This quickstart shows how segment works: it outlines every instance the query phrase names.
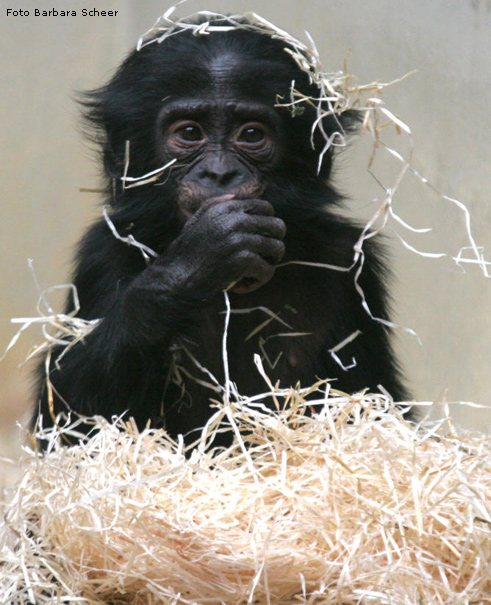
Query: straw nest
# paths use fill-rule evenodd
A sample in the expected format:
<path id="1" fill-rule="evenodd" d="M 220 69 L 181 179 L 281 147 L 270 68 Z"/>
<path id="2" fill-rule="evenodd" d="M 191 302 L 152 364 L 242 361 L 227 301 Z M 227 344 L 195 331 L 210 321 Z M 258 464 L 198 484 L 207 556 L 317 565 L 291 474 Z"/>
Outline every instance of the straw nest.
<path id="1" fill-rule="evenodd" d="M 82 445 L 61 447 L 59 426 L 45 454 L 26 448 L 25 472 L 4 515 L 0 569 L 0 599 L 1 603 L 222 604 L 336 604 L 373 603 L 382 604 L 491 603 L 491 440 L 483 435 L 457 437 L 448 421 L 416 427 L 405 421 L 394 406 L 383 397 L 364 395 L 350 397 L 320 390 L 317 402 L 306 404 L 300 391 L 284 392 L 275 399 L 282 409 L 272 412 L 252 401 L 229 404 L 228 417 L 235 435 L 230 449 L 210 448 L 210 426 L 192 452 L 171 441 L 162 430 L 139 431 L 130 423 L 95 421 L 98 431 Z"/>

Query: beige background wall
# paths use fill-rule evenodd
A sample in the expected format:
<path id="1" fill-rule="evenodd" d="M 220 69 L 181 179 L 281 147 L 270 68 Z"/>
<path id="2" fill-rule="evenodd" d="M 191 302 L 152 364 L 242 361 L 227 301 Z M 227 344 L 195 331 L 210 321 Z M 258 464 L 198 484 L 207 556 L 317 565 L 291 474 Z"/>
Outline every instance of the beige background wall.
<path id="1" fill-rule="evenodd" d="M 42 288 L 67 282 L 72 248 L 87 223 L 99 213 L 96 194 L 80 193 L 80 187 L 98 187 L 98 168 L 82 137 L 73 92 L 101 85 L 142 34 L 170 4 L 153 0 L 55 1 L 2 0 L 0 15 L 1 174 L 0 183 L 0 348 L 2 352 L 15 332 L 9 318 L 34 315 L 38 295 L 26 261 L 32 258 Z M 327 71 L 342 69 L 346 52 L 351 49 L 350 70 L 362 82 L 389 81 L 417 68 L 418 74 L 387 90 L 387 105 L 412 127 L 416 148 L 414 165 L 440 190 L 465 202 L 471 213 L 473 234 L 478 244 L 487 248 L 487 258 L 491 260 L 490 150 L 489 95 L 490 81 L 491 0 L 308 0 L 190 1 L 180 12 L 186 14 L 202 9 L 236 11 L 254 10 L 302 39 L 306 28 L 315 39 Z M 464 274 L 450 258 L 467 244 L 462 213 L 410 177 L 394 201 L 401 216 L 416 227 L 434 227 L 430 235 L 407 235 L 407 240 L 422 250 L 450 255 L 438 260 L 418 257 L 395 242 L 393 253 L 398 281 L 394 291 L 398 322 L 419 332 L 423 346 L 403 332 L 396 333 L 398 347 L 411 388 L 419 400 L 442 400 L 444 391 L 449 401 L 465 400 L 491 405 L 491 310 L 490 283 L 475 266 L 468 265 Z M 24 411 L 28 397 L 29 369 L 16 369 L 40 334 L 35 328 L 24 335 L 0 366 L 0 439 L 12 434 L 12 422 Z M 356 142 L 341 156 L 336 178 L 340 188 L 351 196 L 350 213 L 364 217 L 374 208 L 369 202 L 381 192 L 366 171 L 367 141 Z M 460 425 L 486 430 L 491 426 L 491 412 L 455 405 L 454 414 Z M 78 17 L 33 17 L 34 9 L 78 10 Z M 117 17 L 81 17 L 81 9 L 94 7 L 118 11 Z M 30 17 L 6 17 L 7 7 L 32 11 Z"/>

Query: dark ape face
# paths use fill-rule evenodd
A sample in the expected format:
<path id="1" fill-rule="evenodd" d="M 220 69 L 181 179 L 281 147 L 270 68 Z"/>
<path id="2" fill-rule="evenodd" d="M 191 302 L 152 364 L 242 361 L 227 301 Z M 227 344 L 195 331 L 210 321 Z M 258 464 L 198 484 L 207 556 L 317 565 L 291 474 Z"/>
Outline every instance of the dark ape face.
<path id="1" fill-rule="evenodd" d="M 186 52 L 179 63 L 187 68 L 173 79 L 157 119 L 156 143 L 163 164 L 175 159 L 172 176 L 177 189 L 177 199 L 184 216 L 188 217 L 196 212 L 207 199 L 226 196 L 242 199 L 258 198 L 262 195 L 269 178 L 282 168 L 283 147 L 286 136 L 285 120 L 289 119 L 288 112 L 276 107 L 278 96 L 287 94 L 291 85 L 291 66 L 284 50 L 276 59 L 263 61 L 259 67 L 257 56 L 246 56 L 237 51 L 233 52 L 224 47 L 222 38 L 222 45 L 207 45 L 198 56 Z M 183 79 L 187 86 L 182 86 Z M 283 77 L 277 78 L 283 72 Z"/>
<path id="2" fill-rule="evenodd" d="M 153 43 L 130 55 L 108 86 L 90 97 L 88 117 L 105 134 L 104 155 L 107 175 L 120 181 L 124 167 L 124 150 L 126 141 L 130 142 L 129 176 L 142 176 L 175 159 L 169 172 L 163 175 L 161 184 L 178 202 L 182 215 L 188 217 L 196 212 L 205 200 L 222 196 L 246 199 L 262 197 L 269 185 L 292 180 L 297 184 L 304 178 L 317 179 L 317 152 L 311 145 L 312 125 L 316 117 L 315 109 L 306 107 L 294 118 L 288 108 L 280 106 L 281 101 L 288 102 L 292 85 L 315 97 L 319 91 L 285 51 L 285 43 L 264 34 L 237 29 L 198 37 L 184 31 L 160 43 Z M 326 156 L 323 178 L 328 176 L 330 159 Z M 338 124 L 324 124 L 324 131 L 332 131 Z M 126 203 L 132 198 L 126 193 Z"/>
<path id="3" fill-rule="evenodd" d="M 186 215 L 194 214 L 206 199 L 226 195 L 241 199 L 259 198 L 264 188 L 263 175 L 277 166 L 280 158 L 280 143 L 282 136 L 281 123 L 273 109 L 265 105 L 246 101 L 238 102 L 232 99 L 211 95 L 203 99 L 185 98 L 171 102 L 162 109 L 158 122 L 158 138 L 164 162 L 176 158 L 175 175 L 179 206 Z"/>

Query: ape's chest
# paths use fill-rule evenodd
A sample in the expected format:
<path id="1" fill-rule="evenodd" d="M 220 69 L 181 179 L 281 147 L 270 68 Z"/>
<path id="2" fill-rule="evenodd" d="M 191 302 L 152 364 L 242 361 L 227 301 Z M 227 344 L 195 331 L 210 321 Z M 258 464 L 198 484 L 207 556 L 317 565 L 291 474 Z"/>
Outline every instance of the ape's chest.
<path id="1" fill-rule="evenodd" d="M 255 363 L 255 355 L 259 356 L 266 373 L 273 383 L 286 387 L 299 383 L 308 387 L 318 377 L 326 349 L 328 311 L 314 300 L 309 304 L 299 296 L 284 295 L 280 300 L 269 299 L 269 306 L 263 303 L 259 290 L 256 295 L 247 297 L 230 296 L 230 310 L 227 314 L 224 298 L 202 313 L 189 338 L 181 341 L 174 351 L 176 369 L 181 371 L 182 384 L 190 391 L 200 390 L 208 385 L 225 383 L 225 364 L 231 381 L 235 383 L 242 394 L 251 395 L 267 390 L 267 386 Z"/>

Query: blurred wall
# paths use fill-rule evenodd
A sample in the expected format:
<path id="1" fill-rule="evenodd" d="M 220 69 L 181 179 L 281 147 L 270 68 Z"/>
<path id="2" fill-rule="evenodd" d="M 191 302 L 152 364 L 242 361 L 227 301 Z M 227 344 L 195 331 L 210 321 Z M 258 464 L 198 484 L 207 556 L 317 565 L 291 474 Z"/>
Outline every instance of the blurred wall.
<path id="1" fill-rule="evenodd" d="M 98 168 L 88 144 L 82 138 L 74 92 L 103 84 L 139 37 L 171 3 L 131 0 L 93 2 L 57 0 L 46 3 L 28 0 L 2 1 L 0 16 L 1 123 L 0 320 L 0 351 L 4 350 L 17 329 L 8 321 L 13 317 L 35 316 L 38 293 L 26 260 L 31 257 L 42 289 L 68 280 L 72 247 L 88 223 L 100 213 L 97 194 L 80 192 L 80 188 L 98 188 Z M 487 247 L 487 259 L 491 259 L 491 206 L 488 196 L 490 185 L 489 73 L 491 0 L 335 0 L 189 1 L 180 11 L 182 15 L 205 9 L 232 12 L 253 10 L 305 41 L 304 29 L 313 35 L 327 71 L 339 71 L 350 48 L 349 69 L 363 83 L 375 80 L 387 82 L 416 69 L 419 73 L 386 90 L 386 105 L 412 127 L 416 149 L 413 164 L 439 190 L 464 202 L 470 210 L 473 234 L 478 245 Z M 445 252 L 445 259 L 429 259 L 414 255 L 394 239 L 393 252 L 397 281 L 394 292 L 397 323 L 417 330 L 423 345 L 401 330 L 394 337 L 414 396 L 422 400 L 472 401 L 491 405 L 491 310 L 490 283 L 474 265 L 467 265 L 464 273 L 451 259 L 467 242 L 463 213 L 453 204 L 444 200 L 410 176 L 394 200 L 398 214 L 415 227 L 433 227 L 432 234 L 414 235 L 397 228 L 415 248 L 429 252 Z M 26 409 L 30 368 L 17 369 L 33 344 L 42 340 L 38 327 L 25 332 L 0 365 L 0 427 L 10 436 L 12 424 Z M 340 155 L 336 177 L 340 189 L 350 196 L 349 213 L 365 217 L 375 210 L 371 201 L 382 193 L 366 169 L 370 149 L 367 140 L 356 141 Z M 484 430 L 491 426 L 491 412 L 455 405 L 454 416 L 462 426 Z M 35 9 L 77 10 L 77 17 L 33 17 Z M 81 17 L 81 9 L 95 6 L 100 10 L 118 10 L 117 17 Z M 30 10 L 31 16 L 7 16 L 7 8 Z M 402 139 L 393 141 L 396 147 L 406 145 Z"/>

